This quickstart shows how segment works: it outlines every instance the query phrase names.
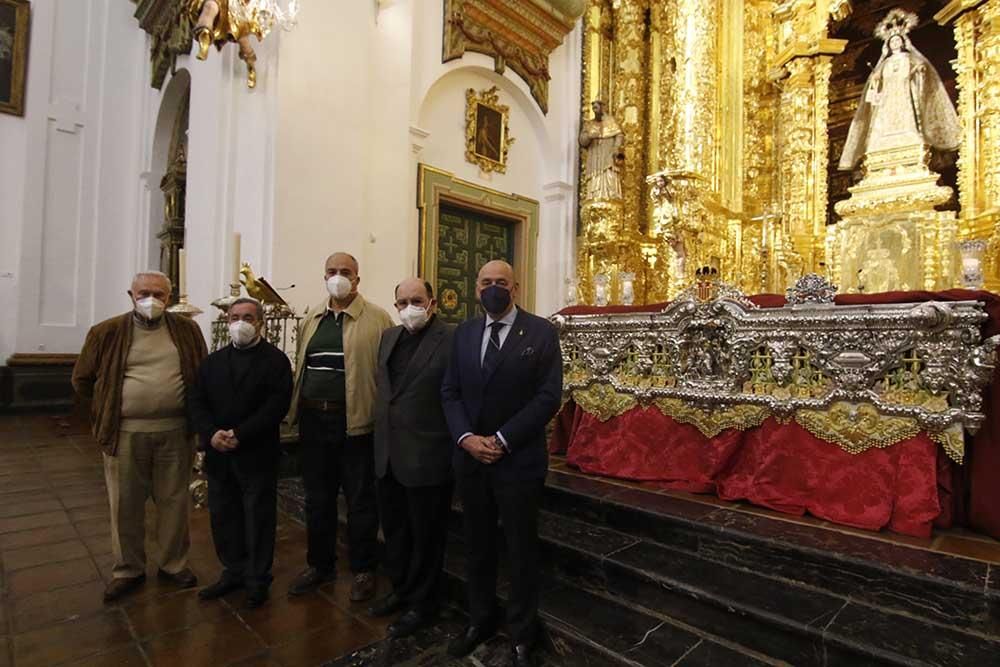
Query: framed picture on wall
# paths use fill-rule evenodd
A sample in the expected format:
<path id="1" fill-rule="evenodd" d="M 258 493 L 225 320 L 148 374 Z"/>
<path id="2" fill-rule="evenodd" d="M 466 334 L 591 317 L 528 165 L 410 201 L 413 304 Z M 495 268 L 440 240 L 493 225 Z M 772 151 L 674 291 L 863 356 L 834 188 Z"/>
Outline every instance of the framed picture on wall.
<path id="1" fill-rule="evenodd" d="M 494 87 L 490 89 L 478 92 L 471 88 L 466 91 L 466 161 L 476 164 L 485 172 L 495 171 L 501 173 L 506 171 L 508 148 L 514 141 L 509 132 L 509 107 L 499 103 L 498 87 Z"/>
<path id="2" fill-rule="evenodd" d="M 29 0 L 0 0 L 0 112 L 21 116 L 24 114 L 26 67 L 28 53 L 30 5 Z"/>

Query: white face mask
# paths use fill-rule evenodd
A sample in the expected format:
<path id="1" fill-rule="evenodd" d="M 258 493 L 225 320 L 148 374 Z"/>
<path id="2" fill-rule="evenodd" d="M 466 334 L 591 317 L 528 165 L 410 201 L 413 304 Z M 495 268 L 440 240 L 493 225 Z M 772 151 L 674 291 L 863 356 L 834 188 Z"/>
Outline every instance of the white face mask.
<path id="1" fill-rule="evenodd" d="M 257 331 L 255 326 L 245 321 L 240 320 L 230 323 L 229 328 L 230 338 L 237 347 L 245 347 L 253 342 L 257 337 Z"/>
<path id="2" fill-rule="evenodd" d="M 135 301 L 135 311 L 146 319 L 151 321 L 160 319 L 165 309 L 165 304 L 161 301 L 153 297 L 146 297 Z"/>
<path id="3" fill-rule="evenodd" d="M 329 277 L 326 281 L 327 290 L 334 299 L 341 300 L 345 298 L 351 293 L 352 287 L 351 281 L 340 274 Z"/>
<path id="4" fill-rule="evenodd" d="M 412 333 L 422 329 L 427 323 L 429 319 L 428 309 L 410 304 L 398 312 L 403 326 Z"/>

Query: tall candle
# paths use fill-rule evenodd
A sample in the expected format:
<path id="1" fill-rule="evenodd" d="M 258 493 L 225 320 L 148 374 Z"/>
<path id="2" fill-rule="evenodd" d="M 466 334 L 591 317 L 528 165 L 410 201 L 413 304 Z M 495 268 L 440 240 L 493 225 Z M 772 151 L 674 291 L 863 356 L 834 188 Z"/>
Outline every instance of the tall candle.
<path id="1" fill-rule="evenodd" d="M 187 296 L 186 282 L 186 254 L 185 249 L 181 248 L 179 251 L 178 261 L 179 279 L 179 284 L 178 286 L 179 292 L 178 296 Z"/>
<path id="2" fill-rule="evenodd" d="M 239 284 L 241 261 L 241 234 L 237 232 L 233 234 L 233 265 L 232 284 Z"/>

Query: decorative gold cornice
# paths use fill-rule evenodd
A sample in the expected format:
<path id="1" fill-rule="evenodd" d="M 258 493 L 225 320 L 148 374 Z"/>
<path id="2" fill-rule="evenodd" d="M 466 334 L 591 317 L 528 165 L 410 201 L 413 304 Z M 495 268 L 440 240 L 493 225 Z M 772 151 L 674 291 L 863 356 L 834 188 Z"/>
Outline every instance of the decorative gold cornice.
<path id="1" fill-rule="evenodd" d="M 940 25 L 946 25 L 967 11 L 975 8 L 984 3 L 986 0 L 953 0 L 932 17 Z"/>
<path id="2" fill-rule="evenodd" d="M 442 61 L 447 62 L 462 57 L 466 51 L 472 51 L 493 57 L 495 71 L 502 75 L 508 66 L 524 80 L 543 112 L 548 109 L 549 56 L 573 28 L 576 20 L 543 0 L 444 0 L 444 28 Z"/>

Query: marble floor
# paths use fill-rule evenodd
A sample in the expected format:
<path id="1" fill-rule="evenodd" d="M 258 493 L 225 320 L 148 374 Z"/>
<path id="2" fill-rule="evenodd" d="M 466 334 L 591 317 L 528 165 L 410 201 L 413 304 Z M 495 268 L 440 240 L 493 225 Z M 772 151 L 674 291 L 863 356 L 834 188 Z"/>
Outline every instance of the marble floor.
<path id="1" fill-rule="evenodd" d="M 0 584 L 0 667 L 53 667 L 57 665 L 196 667 L 200 665 L 287 666 L 321 665 L 363 649 L 382 637 L 386 623 L 366 616 L 365 605 L 351 604 L 348 598 L 350 583 L 346 575 L 312 595 L 292 600 L 283 595 L 289 582 L 304 564 L 305 530 L 285 517 L 280 518 L 273 600 L 256 611 L 241 610 L 243 593 L 235 593 L 221 602 L 199 602 L 195 590 L 180 590 L 157 581 L 153 564 L 144 589 L 118 605 L 102 605 L 101 596 L 111 565 L 107 501 L 99 453 L 82 423 L 39 416 L 0 416 Z M 205 585 L 220 573 L 211 542 L 207 510 L 199 509 L 193 512 L 191 566 Z"/>

